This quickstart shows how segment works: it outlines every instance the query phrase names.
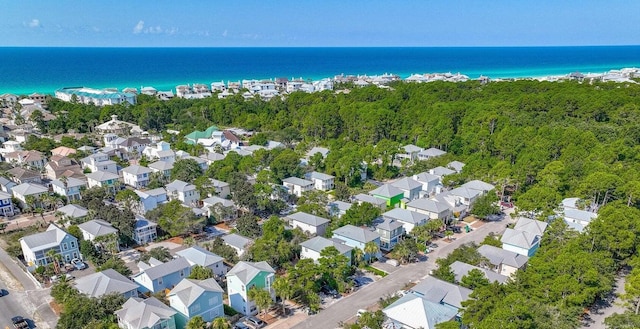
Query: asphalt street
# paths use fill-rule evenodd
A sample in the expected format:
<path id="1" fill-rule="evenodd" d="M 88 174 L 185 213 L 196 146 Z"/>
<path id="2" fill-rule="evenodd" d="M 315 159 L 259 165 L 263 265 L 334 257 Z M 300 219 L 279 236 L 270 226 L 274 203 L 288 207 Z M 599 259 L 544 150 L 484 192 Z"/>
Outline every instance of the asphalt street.
<path id="1" fill-rule="evenodd" d="M 355 319 L 357 309 L 365 309 L 376 304 L 380 297 L 390 295 L 404 288 L 407 283 L 416 283 L 428 275 L 430 271 L 436 268 L 435 259 L 444 257 L 461 245 L 470 242 L 479 243 L 490 233 L 502 234 L 507 224 L 512 222 L 508 215 L 500 221 L 489 222 L 469 233 L 464 233 L 452 242 L 438 242 L 439 247 L 429 254 L 426 261 L 401 266 L 398 270 L 375 282 L 367 285 L 351 295 L 334 303 L 315 315 L 311 316 L 292 328 L 301 329 L 332 329 L 341 327 L 340 323 Z"/>

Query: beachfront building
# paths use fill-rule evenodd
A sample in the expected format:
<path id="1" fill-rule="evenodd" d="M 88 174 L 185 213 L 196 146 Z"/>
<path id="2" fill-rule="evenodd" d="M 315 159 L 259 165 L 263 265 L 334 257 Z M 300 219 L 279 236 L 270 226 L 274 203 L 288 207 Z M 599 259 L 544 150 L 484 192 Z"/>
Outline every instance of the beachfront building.
<path id="1" fill-rule="evenodd" d="M 127 93 L 109 90 L 102 90 L 84 87 L 68 87 L 66 88 L 62 88 L 55 91 L 55 97 L 66 102 L 75 102 L 87 104 L 93 104 L 97 106 L 113 105 L 127 103 L 132 105 L 136 103 L 136 95 L 134 94 Z"/>

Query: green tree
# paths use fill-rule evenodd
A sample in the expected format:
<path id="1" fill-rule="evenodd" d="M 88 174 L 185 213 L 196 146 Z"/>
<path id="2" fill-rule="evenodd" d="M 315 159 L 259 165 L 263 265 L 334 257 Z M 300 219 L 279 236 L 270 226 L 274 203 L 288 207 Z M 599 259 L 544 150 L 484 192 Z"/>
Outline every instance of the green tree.
<path id="1" fill-rule="evenodd" d="M 495 193 L 490 192 L 478 198 L 473 204 L 471 209 L 471 213 L 478 217 L 482 219 L 486 219 L 490 215 L 496 214 L 500 213 L 500 209 L 497 205 L 498 198 Z"/>
<path id="2" fill-rule="evenodd" d="M 140 197 L 133 191 L 128 189 L 124 189 L 124 190 L 119 191 L 116 193 L 115 200 L 118 202 L 122 203 L 126 208 L 131 209 L 140 201 Z"/>
<path id="3" fill-rule="evenodd" d="M 473 290 L 481 286 L 486 286 L 490 283 L 483 272 L 478 269 L 473 269 L 466 274 L 466 275 L 461 278 L 460 284 L 465 287 Z"/>
<path id="4" fill-rule="evenodd" d="M 192 268 L 190 276 L 189 274 L 189 279 L 204 280 L 215 277 L 212 269 L 198 265 L 196 265 Z"/>
<path id="5" fill-rule="evenodd" d="M 253 287 L 248 290 L 247 297 L 252 301 L 253 301 L 258 309 L 258 312 L 262 311 L 266 311 L 273 303 L 272 297 L 268 290 Z"/>
<path id="6" fill-rule="evenodd" d="M 132 274 L 132 270 L 127 267 L 125 262 L 120 257 L 116 256 L 111 256 L 113 257 L 108 258 L 104 263 L 96 268 L 98 271 L 102 271 L 106 269 L 112 269 L 116 271 L 125 276 L 128 276 Z"/>
<path id="7" fill-rule="evenodd" d="M 483 245 L 490 245 L 498 248 L 502 248 L 502 243 L 498 237 L 497 237 L 492 232 L 488 234 L 480 244 Z"/>
<path id="8" fill-rule="evenodd" d="M 343 201 L 347 202 L 350 201 L 351 195 L 351 193 L 347 185 L 344 184 L 340 182 L 336 182 L 335 184 L 334 191 L 334 195 L 336 199 L 336 200 Z"/>
<path id="9" fill-rule="evenodd" d="M 230 329 L 232 328 L 231 324 L 228 319 L 227 319 L 223 317 L 219 317 L 214 319 L 211 325 L 211 329 Z"/>
<path id="10" fill-rule="evenodd" d="M 195 316 L 188 320 L 185 328 L 188 329 L 205 329 L 207 328 L 207 324 L 201 316 Z"/>
<path id="11" fill-rule="evenodd" d="M 154 258 L 162 262 L 165 262 L 170 260 L 173 258 L 171 254 L 169 249 L 165 247 L 155 247 L 144 253 L 140 256 L 140 261 L 144 262 L 148 262 L 151 258 Z"/>
<path id="12" fill-rule="evenodd" d="M 178 180 L 186 182 L 193 182 L 196 178 L 201 177 L 203 173 L 202 169 L 195 160 L 191 159 L 180 159 L 174 162 L 173 167 L 171 171 L 171 180 Z"/>
<path id="13" fill-rule="evenodd" d="M 250 238 L 256 238 L 260 236 L 261 232 L 260 226 L 258 224 L 256 216 L 246 214 L 240 217 L 236 222 L 236 228 L 241 235 L 246 236 Z"/>
<path id="14" fill-rule="evenodd" d="M 270 166 L 272 172 L 272 176 L 274 179 L 276 184 L 281 184 L 282 180 L 289 177 L 302 177 L 303 169 L 300 165 L 300 158 L 295 152 L 291 150 L 285 149 L 276 156 L 272 162 Z"/>
<path id="15" fill-rule="evenodd" d="M 377 255 L 379 251 L 379 247 L 374 241 L 370 241 L 366 243 L 365 244 L 363 252 L 368 256 L 367 258 L 370 263 Z"/>
<path id="16" fill-rule="evenodd" d="M 278 296 L 280 296 L 282 302 L 283 314 L 286 314 L 286 303 L 285 305 L 286 300 L 290 299 L 295 291 L 294 289 L 293 282 L 286 276 L 278 276 L 274 281 L 272 286 Z"/>
<path id="17" fill-rule="evenodd" d="M 435 328 L 438 329 L 460 329 L 461 327 L 459 322 L 455 320 L 451 320 L 449 321 L 443 322 L 436 324 Z"/>

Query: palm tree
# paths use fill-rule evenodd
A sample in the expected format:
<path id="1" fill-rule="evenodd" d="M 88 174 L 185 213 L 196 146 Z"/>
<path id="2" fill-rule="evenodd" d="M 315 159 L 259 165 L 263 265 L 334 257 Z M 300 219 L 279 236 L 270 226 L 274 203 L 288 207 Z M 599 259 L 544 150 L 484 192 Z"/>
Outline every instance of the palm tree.
<path id="1" fill-rule="evenodd" d="M 258 309 L 258 312 L 262 311 L 266 312 L 268 308 L 273 302 L 271 295 L 269 291 L 261 288 L 257 288 L 255 287 L 250 288 L 248 292 L 247 297 L 254 302 Z"/>
<path id="2" fill-rule="evenodd" d="M 189 247 L 196 245 L 196 242 L 194 238 L 192 237 L 188 237 L 183 239 L 183 245 Z"/>
<path id="3" fill-rule="evenodd" d="M 229 320 L 224 317 L 217 317 L 219 318 L 215 318 L 213 322 L 212 321 L 211 329 L 231 329 L 232 327 L 229 321 Z"/>
<path id="4" fill-rule="evenodd" d="M 33 217 L 36 206 L 36 199 L 33 195 L 29 195 L 25 197 L 25 205 L 31 213 Z"/>
<path id="5" fill-rule="evenodd" d="M 448 240 L 450 241 L 451 239 L 451 237 L 454 233 L 452 231 L 448 231 L 448 229 L 445 233 L 445 235 L 447 239 Z"/>
<path id="6" fill-rule="evenodd" d="M 284 276 L 279 276 L 281 277 L 276 278 L 272 286 L 276 293 L 276 294 L 280 296 L 282 301 L 283 314 L 287 315 L 286 314 L 286 306 L 285 301 L 290 298 L 294 292 L 294 288 L 291 281 L 288 277 Z"/>
<path id="7" fill-rule="evenodd" d="M 353 258 L 356 262 L 359 266 L 364 258 L 364 253 L 362 249 L 358 248 L 354 248 L 353 251 Z"/>
<path id="8" fill-rule="evenodd" d="M 54 269 L 54 271 L 57 275 L 59 272 L 59 267 L 58 269 L 59 263 L 59 259 L 62 257 L 53 249 L 49 249 L 51 250 L 47 251 L 46 255 L 48 258 L 48 262 L 49 262 L 53 263 Z"/>
<path id="9" fill-rule="evenodd" d="M 379 251 L 379 247 L 374 241 L 370 241 L 366 243 L 364 247 L 364 253 L 369 256 L 368 261 L 371 262 L 374 256 L 375 257 Z"/>
<path id="10" fill-rule="evenodd" d="M 192 318 L 187 322 L 185 329 L 205 329 L 206 327 L 206 323 L 201 316 L 196 316 Z"/>

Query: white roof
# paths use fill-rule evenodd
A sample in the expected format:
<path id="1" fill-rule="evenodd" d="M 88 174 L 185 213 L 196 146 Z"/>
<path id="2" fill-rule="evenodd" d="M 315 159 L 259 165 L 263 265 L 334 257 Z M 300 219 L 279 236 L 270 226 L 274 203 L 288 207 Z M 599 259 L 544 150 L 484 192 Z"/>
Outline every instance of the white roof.
<path id="1" fill-rule="evenodd" d="M 525 249 L 529 249 L 538 243 L 540 237 L 538 235 L 528 232 L 507 228 L 503 234 L 501 238 L 501 243 L 511 245 Z"/>
<path id="2" fill-rule="evenodd" d="M 146 173 L 151 173 L 151 171 L 149 168 L 142 166 L 136 165 L 132 165 L 128 167 L 127 167 L 122 170 L 123 172 L 135 175 Z"/>
<path id="3" fill-rule="evenodd" d="M 74 284 L 75 288 L 80 292 L 89 296 L 98 298 L 104 295 L 114 293 L 123 294 L 138 288 L 138 285 L 123 275 L 112 269 L 106 269 L 106 270 L 99 272 L 77 279 Z"/>
<path id="4" fill-rule="evenodd" d="M 83 217 L 87 215 L 88 211 L 87 209 L 81 206 L 74 204 L 69 204 L 64 206 L 57 209 L 56 211 L 61 213 L 68 217 L 74 218 L 78 218 Z"/>
<path id="5" fill-rule="evenodd" d="M 264 261 L 260 262 L 250 262 L 240 261 L 227 273 L 227 277 L 234 276 L 238 277 L 242 283 L 246 285 L 248 283 L 256 276 L 261 272 L 275 273 L 275 271 L 268 263 Z"/>
<path id="6" fill-rule="evenodd" d="M 454 318 L 458 312 L 457 308 L 447 305 L 431 301 L 412 293 L 405 295 L 384 309 L 383 312 L 389 319 L 400 324 L 405 328 L 413 328 L 436 329 L 436 324 L 448 321 Z"/>
<path id="7" fill-rule="evenodd" d="M 330 222 L 328 219 L 317 216 L 303 212 L 297 212 L 295 213 L 287 216 L 286 218 L 302 223 L 312 226 L 317 227 Z"/>
<path id="8" fill-rule="evenodd" d="M 472 180 L 460 186 L 470 189 L 478 190 L 483 192 L 487 192 L 492 190 L 495 189 L 495 186 L 491 184 L 478 180 Z"/>
<path id="9" fill-rule="evenodd" d="M 180 281 L 168 294 L 169 297 L 176 296 L 182 303 L 184 305 L 188 307 L 192 305 L 202 295 L 207 292 L 213 292 L 222 294 L 223 290 L 215 279 L 211 278 L 204 280 L 196 280 L 187 278 Z"/>
<path id="10" fill-rule="evenodd" d="M 194 246 L 187 249 L 179 251 L 176 254 L 183 257 L 193 265 L 197 264 L 204 267 L 207 267 L 223 261 L 223 258 L 209 251 L 198 246 Z"/>
<path id="11" fill-rule="evenodd" d="M 343 237 L 348 238 L 355 241 L 365 243 L 381 238 L 378 233 L 365 228 L 357 227 L 349 224 L 341 227 L 333 231 L 334 237 L 337 235 Z"/>
<path id="12" fill-rule="evenodd" d="M 401 222 L 413 224 L 418 224 L 429 219 L 429 216 L 424 214 L 400 208 L 395 208 L 382 214 L 383 217 L 394 219 Z"/>
<path id="13" fill-rule="evenodd" d="M 476 269 L 482 272 L 487 279 L 491 282 L 495 282 L 504 283 L 508 280 L 508 277 L 489 270 L 458 261 L 456 261 L 449 266 L 454 275 L 457 282 L 461 282 L 462 278 L 468 274 L 472 270 Z"/>
<path id="14" fill-rule="evenodd" d="M 20 239 L 33 251 L 43 250 L 59 246 L 65 237 L 69 236 L 71 235 L 53 224 L 50 224 L 45 232 L 38 233 L 26 236 Z"/>
<path id="15" fill-rule="evenodd" d="M 132 297 L 123 304 L 122 308 L 114 312 L 122 320 L 129 325 L 127 329 L 137 329 L 150 328 L 162 321 L 173 317 L 177 312 L 154 297 L 151 297 L 147 299 L 134 298 Z"/>
<path id="16" fill-rule="evenodd" d="M 519 217 L 514 228 L 515 230 L 519 230 L 528 232 L 534 234 L 538 236 L 542 236 L 546 229 L 548 225 L 548 223 L 523 217 Z"/>
<path id="17" fill-rule="evenodd" d="M 97 171 L 95 172 L 86 174 L 86 177 L 93 180 L 98 182 L 102 182 L 107 180 L 118 179 L 119 177 L 118 175 L 110 172 L 102 171 Z"/>
<path id="18" fill-rule="evenodd" d="M 326 248 L 332 246 L 336 248 L 341 254 L 346 254 L 344 253 L 348 252 L 354 249 L 346 244 L 329 239 L 319 236 L 315 237 L 300 243 L 301 246 L 319 253 Z"/>
<path id="19" fill-rule="evenodd" d="M 116 233 L 119 231 L 114 228 L 111 224 L 102 220 L 91 220 L 84 223 L 77 225 L 80 229 L 96 237 L 111 234 Z"/>
<path id="20" fill-rule="evenodd" d="M 23 183 L 12 188 L 13 193 L 16 194 L 24 196 L 39 194 L 48 192 L 47 188 L 41 185 L 30 183 Z"/>
<path id="21" fill-rule="evenodd" d="M 308 180 L 303 179 L 296 177 L 291 177 L 283 179 L 283 183 L 286 183 L 299 186 L 306 186 L 313 185 L 313 182 Z"/>

